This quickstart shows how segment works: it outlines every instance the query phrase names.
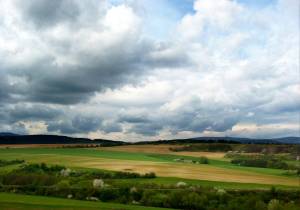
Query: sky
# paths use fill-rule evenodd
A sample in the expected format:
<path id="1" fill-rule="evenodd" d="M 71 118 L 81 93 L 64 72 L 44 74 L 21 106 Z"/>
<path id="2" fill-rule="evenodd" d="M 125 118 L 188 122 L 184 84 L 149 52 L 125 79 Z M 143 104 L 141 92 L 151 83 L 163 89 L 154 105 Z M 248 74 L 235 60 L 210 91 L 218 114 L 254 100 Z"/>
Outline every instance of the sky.
<path id="1" fill-rule="evenodd" d="M 299 0 L 293 0 L 134 0 L 9 0 L 0 0 L 0 132 L 11 132 L 21 134 L 55 134 L 82 137 L 132 141 L 183 138 L 202 136 L 229 136 L 259 138 L 268 138 L 288 136 L 300 136 L 300 83 L 299 60 Z"/>

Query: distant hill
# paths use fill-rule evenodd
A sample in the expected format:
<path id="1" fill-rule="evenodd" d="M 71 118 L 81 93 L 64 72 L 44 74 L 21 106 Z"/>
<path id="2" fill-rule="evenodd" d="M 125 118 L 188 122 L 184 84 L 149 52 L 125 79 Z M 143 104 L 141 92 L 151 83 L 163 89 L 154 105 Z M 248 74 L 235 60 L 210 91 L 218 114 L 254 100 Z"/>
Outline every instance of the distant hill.
<path id="1" fill-rule="evenodd" d="M 221 143 L 250 144 L 300 144 L 300 137 L 285 137 L 281 138 L 265 139 L 255 139 L 249 138 L 229 137 L 194 137 L 196 138 L 177 139 L 165 140 L 161 140 L 153 142 L 145 142 L 147 141 L 135 143 L 138 144 L 166 144 L 187 143 L 201 143 L 199 142 L 206 143 Z"/>
<path id="2" fill-rule="evenodd" d="M 11 133 L 7 132 L 3 132 L 1 133 L 0 131 L 0 136 L 18 136 L 18 134 Z"/>
<path id="3" fill-rule="evenodd" d="M 233 143 L 240 144 L 238 143 L 251 144 L 300 144 L 300 137 L 290 137 L 267 139 L 255 139 L 249 138 L 227 137 L 199 137 L 183 139 L 160 140 L 156 141 L 144 141 L 133 143 L 103 139 L 97 139 L 93 140 L 86 138 L 77 138 L 65 136 L 53 135 L 19 135 L 11 133 L 0 133 L 0 144 L 100 144 L 103 146 L 113 146 L 133 144 L 165 144 L 188 143 L 201 143 L 199 142 L 208 143 Z"/>
<path id="4" fill-rule="evenodd" d="M 101 139 L 92 140 L 87 138 L 76 138 L 64 136 L 52 135 L 12 135 L 10 134 L 6 135 L 3 133 L 1 133 L 0 138 L 0 144 L 100 144 L 103 146 L 113 146 L 127 144 L 124 142 L 120 141 L 116 141 Z"/>
<path id="5" fill-rule="evenodd" d="M 296 144 L 300 144 L 300 137 L 285 137 L 281 138 L 276 138 L 272 140 L 274 140 L 281 143 Z"/>

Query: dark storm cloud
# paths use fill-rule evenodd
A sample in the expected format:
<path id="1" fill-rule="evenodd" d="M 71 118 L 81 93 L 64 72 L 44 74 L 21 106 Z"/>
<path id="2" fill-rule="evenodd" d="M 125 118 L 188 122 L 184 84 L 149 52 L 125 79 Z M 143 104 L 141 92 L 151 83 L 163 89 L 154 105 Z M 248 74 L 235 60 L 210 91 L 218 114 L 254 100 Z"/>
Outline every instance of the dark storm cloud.
<path id="1" fill-rule="evenodd" d="M 72 21 L 76 20 L 80 13 L 78 8 L 74 1 L 70 0 L 31 0 L 19 2 L 20 6 L 23 11 L 25 19 L 30 21 L 34 23 L 38 27 L 46 27 L 55 25 L 61 22 Z"/>

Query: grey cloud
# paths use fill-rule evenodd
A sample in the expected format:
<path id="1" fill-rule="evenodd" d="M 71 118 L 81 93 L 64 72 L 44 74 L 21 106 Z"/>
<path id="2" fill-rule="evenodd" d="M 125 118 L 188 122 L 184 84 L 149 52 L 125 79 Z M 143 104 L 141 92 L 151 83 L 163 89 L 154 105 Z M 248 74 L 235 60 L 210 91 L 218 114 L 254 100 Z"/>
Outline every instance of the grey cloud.
<path id="1" fill-rule="evenodd" d="M 232 117 L 228 117 L 222 118 L 218 120 L 217 119 L 212 123 L 211 130 L 214 131 L 220 132 L 224 132 L 228 130 L 231 130 L 233 126 L 237 124 L 239 121 L 239 119 L 237 117 L 233 116 Z"/>
<path id="2" fill-rule="evenodd" d="M 88 132 L 102 131 L 105 133 L 117 132 L 121 132 L 123 130 L 122 129 L 121 125 L 116 122 L 112 121 L 103 121 L 102 117 L 78 115 L 70 119 L 63 119 L 52 121 L 47 122 L 47 130 L 50 132 L 57 132 L 71 134 L 90 133 Z"/>
<path id="3" fill-rule="evenodd" d="M 124 40 L 122 50 L 120 50 L 121 46 L 117 45 L 112 47 L 103 55 L 97 55 L 91 54 L 88 56 L 83 54 L 79 59 L 80 61 L 80 65 L 66 65 L 62 67 L 56 66 L 51 58 L 39 62 L 27 69 L 25 69 L 19 73 L 28 78 L 28 82 L 27 87 L 24 87 L 25 95 L 28 101 L 32 101 L 48 103 L 65 104 L 73 104 L 86 101 L 96 92 L 105 90 L 108 88 L 118 88 L 125 84 L 138 82 L 148 69 L 149 71 L 152 66 L 145 66 L 140 59 L 152 49 L 148 42 L 128 43 Z"/>
<path id="4" fill-rule="evenodd" d="M 0 124 L 0 131 L 14 133 L 19 134 L 23 134 L 23 135 L 27 134 L 26 128 L 25 128 L 24 124 L 20 123 L 15 123 L 11 124 Z"/>
<path id="5" fill-rule="evenodd" d="M 154 122 L 150 123 L 142 123 L 134 124 L 128 131 L 128 133 L 132 133 L 141 134 L 147 136 L 153 136 L 158 135 L 159 132 L 163 127 L 160 123 Z"/>
<path id="6" fill-rule="evenodd" d="M 173 43 L 160 43 L 158 47 L 157 45 L 154 50 L 148 54 L 147 55 L 144 59 L 144 62 L 150 64 L 148 65 L 154 66 L 159 68 L 160 67 L 177 68 L 187 66 L 191 66 L 192 62 L 186 51 L 181 47 L 183 46 L 179 46 Z"/>
<path id="7" fill-rule="evenodd" d="M 102 127 L 98 130 L 104 131 L 106 133 L 118 132 L 122 132 L 123 130 L 120 124 L 116 122 L 105 122 L 100 126 Z"/>
<path id="8" fill-rule="evenodd" d="M 15 122 L 22 120 L 45 120 L 45 121 L 53 119 L 63 114 L 63 112 L 53 108 L 48 107 L 45 105 L 27 105 L 22 104 L 14 106 L 12 109 L 9 110 L 9 115 L 10 121 Z"/>
<path id="9" fill-rule="evenodd" d="M 207 116 L 203 117 L 199 116 L 194 116 L 191 114 L 181 113 L 176 116 L 175 114 L 174 119 L 169 119 L 170 121 L 170 129 L 173 133 L 177 133 L 180 131 L 190 131 L 197 132 L 210 131 L 223 132 L 232 129 L 233 126 L 238 123 L 239 120 L 235 116 L 231 117 L 224 118 L 223 114 L 228 115 L 220 110 L 215 113 L 210 115 L 209 117 Z"/>
<path id="10" fill-rule="evenodd" d="M 298 91 L 284 90 L 285 86 L 298 85 L 296 70 L 298 66 L 297 49 L 298 37 L 294 27 L 283 33 L 277 31 L 282 25 L 280 12 L 275 25 L 271 22 L 272 16 L 262 13 L 264 23 L 250 25 L 251 33 L 248 26 L 244 28 L 245 19 L 238 20 L 243 25 L 243 29 L 230 26 L 228 33 L 220 34 L 208 26 L 203 39 L 185 40 L 180 33 L 169 42 L 160 42 L 146 39 L 141 26 L 133 20 L 135 16 L 129 17 L 129 22 L 124 24 L 118 23 L 118 18 L 124 19 L 117 9 L 109 21 L 104 22 L 107 13 L 110 9 L 108 1 L 89 0 L 85 1 L 73 0 L 17 0 L 18 8 L 9 10 L 0 17 L 0 57 L 4 57 L 0 62 L 0 130 L 16 129 L 16 133 L 25 131 L 24 125 L 18 121 L 43 121 L 48 127 L 48 132 L 58 132 L 64 134 L 81 134 L 96 131 L 107 133 L 122 131 L 150 136 L 155 136 L 165 129 L 174 134 L 184 131 L 199 133 L 206 131 L 228 132 L 239 122 L 262 124 L 267 123 L 286 123 L 295 124 L 299 121 L 297 113 L 299 109 Z M 148 83 L 152 79 L 167 83 L 168 92 L 158 100 L 154 97 L 153 103 L 140 103 L 137 107 L 134 99 L 141 100 L 138 84 Z M 130 83 L 130 87 L 136 87 L 138 93 L 128 105 L 121 101 L 119 105 L 103 103 L 92 97 L 97 93 L 98 97 L 108 89 L 115 90 L 121 89 L 114 97 L 123 98 L 129 92 L 122 93 L 122 87 Z M 100 112 L 102 108 L 113 111 L 100 117 L 85 113 L 90 107 Z M 247 35 L 247 40 L 240 43 L 239 33 Z M 195 98 L 184 102 L 181 101 L 194 94 L 203 100 Z M 129 113 L 133 109 L 137 109 L 143 106 L 143 112 Z M 75 113 L 74 110 L 84 105 L 86 108 Z M 284 23 L 297 23 L 288 18 Z M 128 9 L 124 14 L 130 14 L 133 10 Z M 162 109 L 170 103 L 169 109 Z M 265 40 L 260 37 L 272 37 Z M 120 106 L 124 109 L 120 115 Z M 255 115 L 247 116 L 252 111 Z M 198 28 L 191 24 L 193 30 Z M 265 36 L 257 36 L 263 32 Z M 153 95 L 157 90 L 153 88 Z M 95 103 L 100 106 L 95 108 Z M 153 99 L 149 96 L 149 102 Z M 285 38 L 287 33 L 289 38 Z"/>
<path id="11" fill-rule="evenodd" d="M 6 104 L 11 97 L 12 88 L 8 83 L 6 76 L 3 72 L 3 74 L 1 74 L 1 65 L 0 68 L 0 107 L 1 109 L 1 105 L 5 104 L 6 101 Z"/>
<path id="12" fill-rule="evenodd" d="M 60 22 L 72 21 L 72 27 L 63 24 L 62 31 L 65 31 L 73 37 L 68 38 L 61 36 L 64 38 L 56 37 L 56 30 L 52 28 L 38 32 L 27 26 L 27 20 L 20 23 L 21 28 L 26 28 L 28 34 L 32 35 L 32 39 L 37 41 L 37 46 L 33 46 L 37 49 L 38 56 L 28 59 L 28 65 L 17 66 L 13 65 L 12 66 L 6 65 L 7 72 L 26 79 L 26 83 L 18 86 L 14 93 L 20 95 L 19 100 L 30 102 L 34 102 L 60 104 L 68 105 L 86 102 L 97 92 L 119 88 L 126 84 L 132 84 L 139 83 L 145 75 L 155 68 L 165 67 L 172 68 L 176 68 L 184 63 L 186 65 L 187 55 L 178 47 L 174 47 L 169 43 L 161 43 L 158 47 L 154 40 L 144 39 L 140 34 L 140 25 L 135 23 L 127 30 L 115 33 L 110 31 L 110 26 L 103 25 L 101 22 L 107 11 L 102 3 L 95 4 L 99 7 L 103 7 L 102 15 L 98 14 L 101 9 L 97 10 L 91 10 L 91 6 L 86 5 L 94 5 L 93 1 L 88 1 L 84 6 L 79 1 L 63 0 L 55 0 L 51 1 L 45 0 L 31 0 L 29 1 L 18 1 L 18 5 L 27 19 L 40 27 L 52 26 Z M 93 22 L 89 23 L 86 21 L 73 22 L 79 15 L 84 17 L 84 21 L 94 17 Z M 92 35 L 98 37 L 106 37 L 102 40 L 98 39 L 90 46 L 90 39 L 93 39 Z M 62 56 L 64 62 L 58 64 Z"/>
<path id="13" fill-rule="evenodd" d="M 135 115 L 129 114 L 131 115 L 126 115 L 122 114 L 121 117 L 120 115 L 118 121 L 120 122 L 133 123 L 131 124 L 140 123 L 145 123 L 149 122 L 148 116 L 140 115 Z"/>
<path id="14" fill-rule="evenodd" d="M 138 115 L 121 116 L 119 119 L 121 122 L 125 122 L 131 124 L 131 129 L 127 130 L 130 132 L 151 136 L 158 135 L 162 129 L 168 129 L 171 133 L 176 134 L 183 131 L 188 131 L 200 133 L 204 131 L 224 132 L 229 130 L 241 120 L 241 116 L 239 112 L 234 112 L 228 107 L 217 105 L 213 107 L 210 107 L 205 103 L 200 100 L 196 97 L 192 97 L 175 110 L 171 112 L 167 111 L 152 112 L 151 117 L 147 115 L 142 116 Z"/>
<path id="15" fill-rule="evenodd" d="M 23 11 L 25 18 L 26 19 L 33 22 L 37 27 L 46 27 L 55 25 L 61 22 L 71 21 L 75 21 L 79 15 L 79 9 L 76 4 L 75 1 L 71 0 L 30 0 L 26 1 L 19 2 L 20 6 Z"/>
<path id="16" fill-rule="evenodd" d="M 88 117 L 76 116 L 72 121 L 72 125 L 74 129 L 78 130 L 80 132 L 84 132 L 95 131 L 100 127 L 102 119 L 95 117 Z"/>
<path id="17" fill-rule="evenodd" d="M 47 130 L 50 132 L 57 132 L 70 134 L 87 133 L 89 132 L 98 130 L 100 128 L 102 121 L 101 119 L 97 117 L 92 117 L 80 115 L 76 116 L 71 119 L 63 119 L 52 121 L 47 122 Z"/>
<path id="18" fill-rule="evenodd" d="M 78 131 L 72 125 L 70 121 L 52 121 L 47 123 L 47 128 L 48 132 L 59 132 L 63 134 L 76 134 Z"/>

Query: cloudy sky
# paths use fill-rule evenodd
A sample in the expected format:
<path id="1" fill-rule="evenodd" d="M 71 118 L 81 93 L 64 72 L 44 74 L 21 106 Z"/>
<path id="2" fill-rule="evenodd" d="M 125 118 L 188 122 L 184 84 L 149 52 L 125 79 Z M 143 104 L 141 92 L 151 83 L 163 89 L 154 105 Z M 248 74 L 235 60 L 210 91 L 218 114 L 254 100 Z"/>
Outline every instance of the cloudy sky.
<path id="1" fill-rule="evenodd" d="M 12 132 L 22 134 L 33 134 L 42 133 L 99 138 L 119 139 L 131 141 L 194 137 L 199 136 L 234 136 L 264 138 L 287 136 L 300 136 L 300 83 L 299 60 L 299 4 L 297 0 L 143 0 L 0 0 L 0 132 Z"/>

